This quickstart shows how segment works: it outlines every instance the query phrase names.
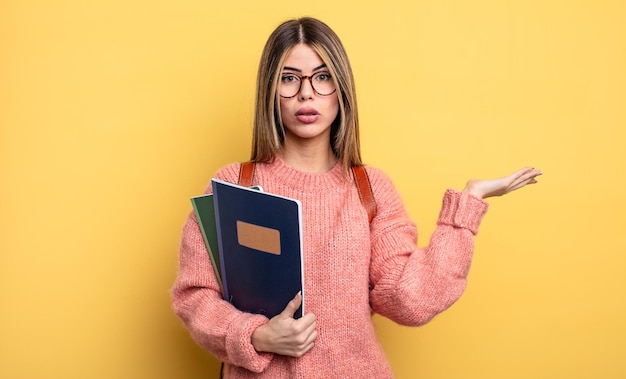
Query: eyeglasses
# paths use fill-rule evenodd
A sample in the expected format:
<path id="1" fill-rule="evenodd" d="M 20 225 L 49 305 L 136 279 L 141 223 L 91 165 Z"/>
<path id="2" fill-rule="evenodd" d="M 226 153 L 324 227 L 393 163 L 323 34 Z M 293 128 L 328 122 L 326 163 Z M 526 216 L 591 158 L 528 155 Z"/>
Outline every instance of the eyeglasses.
<path id="1" fill-rule="evenodd" d="M 282 74 L 279 92 L 279 95 L 284 98 L 291 98 L 296 96 L 300 91 L 304 80 L 308 79 L 314 92 L 318 95 L 323 96 L 327 96 L 332 94 L 337 90 L 329 72 L 321 72 L 308 76 L 300 76 L 293 74 Z"/>

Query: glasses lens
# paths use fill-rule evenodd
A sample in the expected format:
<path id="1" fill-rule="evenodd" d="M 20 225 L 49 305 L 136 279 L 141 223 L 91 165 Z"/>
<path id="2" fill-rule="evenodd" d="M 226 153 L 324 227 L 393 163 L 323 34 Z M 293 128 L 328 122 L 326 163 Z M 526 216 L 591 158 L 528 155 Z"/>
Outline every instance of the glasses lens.
<path id="1" fill-rule="evenodd" d="M 320 95 L 324 96 L 329 95 L 335 91 L 335 86 L 332 78 L 329 73 L 322 72 L 324 73 L 318 73 L 314 75 L 311 79 L 312 84 L 316 92 Z"/>
<path id="2" fill-rule="evenodd" d="M 292 97 L 296 95 L 299 91 L 301 82 L 300 78 L 294 75 L 286 74 L 281 77 L 279 92 L 280 96 L 285 97 Z"/>
<path id="3" fill-rule="evenodd" d="M 296 96 L 301 89 L 303 81 L 308 80 L 312 86 L 315 93 L 322 96 L 326 96 L 335 92 L 335 85 L 329 73 L 323 72 L 315 74 L 311 77 L 307 76 L 301 77 L 290 74 L 286 74 L 281 77 L 281 80 L 279 92 L 280 96 L 288 98 Z"/>

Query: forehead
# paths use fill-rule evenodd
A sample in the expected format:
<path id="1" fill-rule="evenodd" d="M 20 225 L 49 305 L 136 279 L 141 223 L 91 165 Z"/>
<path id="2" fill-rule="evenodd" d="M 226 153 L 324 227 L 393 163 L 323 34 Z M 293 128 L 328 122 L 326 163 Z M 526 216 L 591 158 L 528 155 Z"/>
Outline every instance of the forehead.
<path id="1" fill-rule="evenodd" d="M 312 71 L 325 63 L 313 48 L 305 44 L 297 44 L 287 54 L 284 61 L 284 68 L 294 68 L 304 72 L 305 71 Z"/>

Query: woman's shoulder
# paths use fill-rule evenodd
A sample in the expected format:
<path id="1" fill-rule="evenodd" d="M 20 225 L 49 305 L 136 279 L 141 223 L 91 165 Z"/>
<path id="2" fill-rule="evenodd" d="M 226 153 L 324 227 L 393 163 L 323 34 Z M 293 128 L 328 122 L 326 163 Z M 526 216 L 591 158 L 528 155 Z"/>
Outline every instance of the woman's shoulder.
<path id="1" fill-rule="evenodd" d="M 385 172 L 381 169 L 373 166 L 368 165 L 364 165 L 370 181 L 373 186 L 377 185 L 378 186 L 382 185 L 383 186 L 390 186 L 388 185 L 394 186 L 391 177 Z"/>
<path id="2" fill-rule="evenodd" d="M 240 166 L 241 168 L 241 162 L 233 162 L 219 168 L 213 177 L 215 178 L 230 182 L 236 182 L 239 176 Z"/>
<path id="3" fill-rule="evenodd" d="M 382 169 L 368 165 L 365 165 L 365 167 L 372 190 L 376 198 L 381 200 L 389 196 L 394 197 L 398 197 L 398 192 L 390 176 L 385 172 Z"/>

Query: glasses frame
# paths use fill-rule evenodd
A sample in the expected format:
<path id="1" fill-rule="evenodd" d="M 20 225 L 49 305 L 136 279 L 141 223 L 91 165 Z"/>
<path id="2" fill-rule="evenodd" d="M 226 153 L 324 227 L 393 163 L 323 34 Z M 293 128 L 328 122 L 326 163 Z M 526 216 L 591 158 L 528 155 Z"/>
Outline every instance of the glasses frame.
<path id="1" fill-rule="evenodd" d="M 327 94 L 322 94 L 315 89 L 312 79 L 314 76 L 323 74 L 325 73 L 315 73 L 309 76 L 301 76 L 295 75 L 291 75 L 299 78 L 299 85 L 298 89 L 293 96 L 285 96 L 281 95 L 279 90 L 279 97 L 287 99 L 295 97 L 301 92 L 302 88 L 302 86 L 305 80 L 308 79 L 312 89 L 314 93 L 320 96 L 329 96 L 335 93 L 337 90 L 336 85 L 333 91 Z"/>

